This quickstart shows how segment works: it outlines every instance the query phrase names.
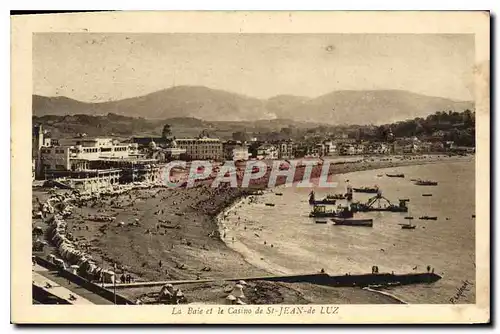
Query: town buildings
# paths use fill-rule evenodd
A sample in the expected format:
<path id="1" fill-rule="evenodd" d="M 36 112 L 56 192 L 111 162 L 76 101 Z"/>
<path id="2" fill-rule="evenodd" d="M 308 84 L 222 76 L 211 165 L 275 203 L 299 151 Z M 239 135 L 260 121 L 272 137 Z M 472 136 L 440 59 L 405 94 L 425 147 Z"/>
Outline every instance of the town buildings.
<path id="1" fill-rule="evenodd" d="M 278 159 L 278 148 L 274 145 L 269 143 L 265 143 L 257 147 L 256 158 L 259 160 L 267 160 Z"/>
<path id="2" fill-rule="evenodd" d="M 278 158 L 281 159 L 292 159 L 294 156 L 294 152 L 293 147 L 294 149 L 294 144 L 292 140 L 284 140 L 276 143 L 277 148 L 278 152 Z"/>
<path id="3" fill-rule="evenodd" d="M 244 161 L 248 160 L 250 156 L 249 149 L 246 143 L 242 143 L 239 141 L 228 141 L 223 144 L 224 158 L 225 160 L 240 161 Z"/>
<path id="4" fill-rule="evenodd" d="M 115 184 L 139 181 L 157 181 L 161 176 L 161 169 L 156 159 L 144 159 L 138 148 L 138 143 L 122 143 L 115 139 L 103 137 L 88 137 L 84 135 L 72 138 L 61 138 L 50 141 L 44 138 L 46 134 L 39 125 L 33 129 L 33 151 L 34 177 L 38 179 L 55 180 L 62 186 L 66 186 L 73 189 L 84 191 L 93 192 L 112 188 Z"/>
<path id="5" fill-rule="evenodd" d="M 222 160 L 224 155 L 222 142 L 217 138 L 200 137 L 202 138 L 192 138 L 176 139 L 176 143 L 178 148 L 186 150 L 186 155 L 188 159 L 193 160 Z"/>

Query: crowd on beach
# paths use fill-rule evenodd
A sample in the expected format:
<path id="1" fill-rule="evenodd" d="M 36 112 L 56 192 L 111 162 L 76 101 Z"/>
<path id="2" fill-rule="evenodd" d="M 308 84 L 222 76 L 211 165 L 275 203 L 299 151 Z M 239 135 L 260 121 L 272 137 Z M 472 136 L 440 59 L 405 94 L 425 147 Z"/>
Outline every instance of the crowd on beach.
<path id="1" fill-rule="evenodd" d="M 75 207 L 101 207 L 103 214 L 85 219 L 99 219 L 108 217 L 109 221 L 101 221 L 108 223 L 102 226 L 102 231 L 111 228 L 117 231 L 127 231 L 120 227 L 139 228 L 144 222 L 136 218 L 119 222 L 115 221 L 113 216 L 104 214 L 118 209 L 131 213 L 139 213 L 141 208 L 133 205 L 139 200 L 147 201 L 151 198 L 156 198 L 162 203 L 168 199 L 172 206 L 154 208 L 154 215 L 157 223 L 143 227 L 145 235 L 161 235 L 166 233 L 167 229 L 181 229 L 186 227 L 180 222 L 193 217 L 209 217 L 213 224 L 206 224 L 209 230 L 206 235 L 209 239 L 228 241 L 219 231 L 216 217 L 240 198 L 247 197 L 250 201 L 255 200 L 253 194 L 266 188 L 268 182 L 269 172 L 263 178 L 251 181 L 250 188 L 232 188 L 227 184 L 222 184 L 214 189 L 209 182 L 199 182 L 193 191 L 183 190 L 161 189 L 168 187 L 157 185 L 132 185 L 108 192 L 93 195 L 81 194 L 75 191 L 49 191 L 50 197 L 36 208 L 33 213 L 33 217 L 41 217 L 47 224 L 47 241 L 55 248 L 56 253 L 52 255 L 51 261 L 59 263 L 64 262 L 64 266 L 81 276 L 97 282 L 113 283 L 116 278 L 118 283 L 128 283 L 138 278 L 128 274 L 123 274 L 123 268 L 121 277 L 114 271 L 103 268 L 99 261 L 94 260 L 96 253 L 85 244 L 74 238 L 68 228 L 67 218 L 71 217 Z M 160 260 L 154 266 L 154 270 L 165 273 L 169 269 L 169 274 L 184 271 L 190 267 L 190 263 L 177 262 L 175 268 L 166 267 L 164 262 Z M 210 245 L 203 244 L 204 241 L 190 239 L 190 235 L 186 232 L 181 234 L 180 244 L 190 247 L 195 242 L 202 243 L 197 246 L 208 251 Z M 338 165 L 332 164 L 329 172 L 337 172 L 349 168 L 349 164 Z M 294 177 L 294 181 L 303 180 L 304 168 L 297 168 Z M 311 178 L 317 178 L 321 173 L 322 165 L 317 165 L 311 172 Z M 195 270 L 205 273 L 215 274 L 211 264 L 207 264 L 203 268 Z M 277 185 L 284 184 L 287 178 L 280 176 L 277 181 Z M 167 212 L 171 214 L 175 214 L 179 219 L 163 217 Z M 228 301 L 238 303 L 238 296 L 234 299 L 228 295 Z M 193 277 L 200 278 L 199 274 L 192 273 L 193 269 L 188 271 Z M 188 215 L 188 211 L 196 212 L 197 216 Z M 262 241 L 271 248 L 276 245 Z M 33 242 L 43 243 L 39 237 Z M 165 288 L 172 296 L 177 294 Z M 88 224 L 81 227 L 88 230 Z M 105 245 L 111 249 L 114 245 Z M 366 165 L 357 163 L 358 167 Z M 182 205 L 182 209 L 177 207 Z M 182 302 L 182 298 L 177 299 Z"/>

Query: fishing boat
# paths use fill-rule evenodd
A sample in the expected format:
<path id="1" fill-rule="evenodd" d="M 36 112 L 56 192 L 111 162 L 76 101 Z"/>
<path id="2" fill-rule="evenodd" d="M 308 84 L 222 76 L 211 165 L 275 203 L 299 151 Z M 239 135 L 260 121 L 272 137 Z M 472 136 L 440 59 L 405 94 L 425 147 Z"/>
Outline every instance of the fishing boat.
<path id="1" fill-rule="evenodd" d="M 316 200 L 309 201 L 310 205 L 334 205 L 336 204 L 336 200 L 335 199 L 331 199 L 325 198 L 324 199 Z"/>
<path id="2" fill-rule="evenodd" d="M 404 178 L 405 176 L 405 175 L 401 173 L 402 174 L 386 174 L 387 177 L 400 178 Z"/>
<path id="3" fill-rule="evenodd" d="M 426 194 L 422 194 L 422 196 L 427 197 L 429 197 L 433 195 L 429 193 L 424 193 Z"/>
<path id="4" fill-rule="evenodd" d="M 318 224 L 327 224 L 327 221 L 323 221 L 323 220 L 320 221 L 316 220 L 315 223 Z"/>
<path id="5" fill-rule="evenodd" d="M 315 205 L 309 215 L 309 217 L 314 218 L 325 218 L 329 217 L 352 218 L 354 214 L 353 213 L 348 207 L 341 208 L 338 210 L 333 209 L 331 210 L 327 210 L 325 205 Z"/>
<path id="6" fill-rule="evenodd" d="M 276 205 L 273 203 L 265 203 L 266 206 L 269 206 L 274 207 Z"/>
<path id="7" fill-rule="evenodd" d="M 352 188 L 354 192 L 365 193 L 376 193 L 380 190 L 379 189 L 378 187 L 369 188 L 371 187 L 363 187 L 359 188 Z"/>
<path id="8" fill-rule="evenodd" d="M 417 180 L 416 182 L 415 180 L 415 185 L 424 186 L 437 186 L 439 182 L 427 180 Z"/>
<path id="9" fill-rule="evenodd" d="M 402 229 L 415 229 L 416 227 L 416 226 L 411 224 L 411 220 L 414 218 L 411 216 L 406 217 L 404 218 L 409 220 L 409 223 L 407 224 L 400 224 Z"/>
<path id="10" fill-rule="evenodd" d="M 372 227 L 373 225 L 373 219 L 364 219 L 344 218 L 333 218 L 331 219 L 334 223 L 334 225 L 355 226 Z"/>
<path id="11" fill-rule="evenodd" d="M 422 216 L 418 218 L 421 220 L 437 220 L 437 216 Z"/>
<path id="12" fill-rule="evenodd" d="M 281 196 L 284 194 L 280 193 L 275 193 L 276 196 Z"/>
<path id="13" fill-rule="evenodd" d="M 311 191 L 309 198 L 309 204 L 312 205 L 332 205 L 336 204 L 336 200 L 327 197 L 323 199 L 317 200 L 315 199 L 315 195 L 314 191 Z"/>
<path id="14" fill-rule="evenodd" d="M 327 199 L 331 199 L 340 200 L 346 199 L 347 196 L 345 194 L 337 193 L 339 194 L 327 195 L 326 197 Z"/>

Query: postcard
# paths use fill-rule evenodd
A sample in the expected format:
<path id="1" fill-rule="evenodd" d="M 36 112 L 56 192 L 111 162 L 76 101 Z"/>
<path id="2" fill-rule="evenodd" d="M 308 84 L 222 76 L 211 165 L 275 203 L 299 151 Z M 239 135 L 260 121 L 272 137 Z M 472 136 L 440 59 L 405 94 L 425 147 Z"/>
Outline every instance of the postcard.
<path id="1" fill-rule="evenodd" d="M 486 323 L 490 321 L 490 190 L 489 12 L 353 12 L 218 11 L 124 12 L 12 15 L 12 122 L 11 319 L 12 323 L 257 324 Z"/>

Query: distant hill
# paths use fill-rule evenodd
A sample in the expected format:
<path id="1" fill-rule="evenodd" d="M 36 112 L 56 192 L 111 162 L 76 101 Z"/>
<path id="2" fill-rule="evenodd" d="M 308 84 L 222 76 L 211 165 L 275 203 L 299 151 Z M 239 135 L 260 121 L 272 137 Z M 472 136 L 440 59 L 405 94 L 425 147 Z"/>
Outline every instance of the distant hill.
<path id="1" fill-rule="evenodd" d="M 286 119 L 282 119 L 251 121 L 206 121 L 191 117 L 178 117 L 166 119 L 148 119 L 118 115 L 110 113 L 104 116 L 95 116 L 82 114 L 72 115 L 55 115 L 33 116 L 33 124 L 42 124 L 44 128 L 50 132 L 54 138 L 73 136 L 79 133 L 85 133 L 90 136 L 110 136 L 127 138 L 133 136 L 161 136 L 162 129 L 165 124 L 170 124 L 173 133 L 177 138 L 198 136 L 204 129 L 212 135 L 225 139 L 231 139 L 234 132 L 240 131 L 257 133 L 279 131 L 283 128 L 290 127 L 297 129 L 304 129 L 316 127 L 319 123 L 298 122 Z"/>
<path id="2" fill-rule="evenodd" d="M 55 115 L 106 115 L 110 113 L 117 115 L 150 119 L 194 118 L 205 121 L 217 121 L 248 122 L 277 119 L 287 119 L 293 121 L 302 121 L 326 124 L 379 124 L 428 115 L 437 111 L 462 111 L 466 109 L 473 109 L 473 102 L 462 102 L 436 97 L 426 96 L 405 91 L 393 90 L 358 91 L 337 91 L 315 98 L 311 98 L 287 95 L 281 95 L 265 100 L 199 86 L 178 86 L 135 98 L 99 103 L 85 103 L 65 97 L 48 97 L 33 95 L 33 112 L 34 116 Z"/>
<path id="3" fill-rule="evenodd" d="M 297 121 L 321 121 L 331 124 L 380 124 L 386 122 L 393 122 L 418 117 L 424 117 L 436 111 L 462 111 L 466 109 L 473 109 L 474 104 L 470 102 L 453 101 L 445 98 L 426 96 L 406 91 L 394 90 L 377 90 L 373 91 L 336 91 L 301 103 L 286 112 L 286 117 Z M 285 117 L 284 115 L 277 113 L 277 117 Z"/>

